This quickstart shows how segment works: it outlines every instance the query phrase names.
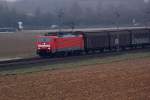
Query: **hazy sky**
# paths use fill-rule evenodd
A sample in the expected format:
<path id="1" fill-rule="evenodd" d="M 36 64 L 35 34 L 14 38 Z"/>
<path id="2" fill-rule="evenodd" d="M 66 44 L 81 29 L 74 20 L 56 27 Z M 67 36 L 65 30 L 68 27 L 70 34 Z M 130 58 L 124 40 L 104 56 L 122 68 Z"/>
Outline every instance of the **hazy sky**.
<path id="1" fill-rule="evenodd" d="M 148 3 L 150 1 L 148 0 L 144 0 L 145 3 Z"/>
<path id="2" fill-rule="evenodd" d="M 146 3 L 148 3 L 150 0 L 142 0 Z M 16 0 L 5 0 L 8 1 L 13 2 L 14 1 L 18 1 Z M 0 1 L 1 1 L 2 0 L 0 0 Z"/>
<path id="3" fill-rule="evenodd" d="M 12 2 L 17 0 L 5 0 L 7 1 L 11 1 Z"/>

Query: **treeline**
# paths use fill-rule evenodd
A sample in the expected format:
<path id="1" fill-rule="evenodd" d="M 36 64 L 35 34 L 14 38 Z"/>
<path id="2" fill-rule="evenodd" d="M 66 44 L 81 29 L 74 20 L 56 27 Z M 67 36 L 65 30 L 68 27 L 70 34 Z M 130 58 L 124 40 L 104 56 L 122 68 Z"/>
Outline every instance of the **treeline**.
<path id="1" fill-rule="evenodd" d="M 8 7 L 1 4 L 0 7 L 0 27 L 10 27 L 15 25 L 17 20 L 17 17 L 20 15 L 18 14 L 17 14 L 15 10 L 11 9 L 8 8 Z"/>
<path id="2" fill-rule="evenodd" d="M 17 27 L 17 23 L 18 21 L 22 21 L 23 22 L 25 27 L 49 27 L 52 25 L 58 25 L 66 27 L 72 27 L 93 26 L 116 26 L 127 25 L 131 25 L 135 24 L 140 25 L 148 24 L 150 20 L 150 7 L 148 3 L 145 7 L 144 3 L 142 8 L 135 10 L 127 8 L 129 7 L 121 6 L 121 5 L 117 7 L 110 5 L 112 6 L 109 6 L 104 9 L 100 3 L 99 6 L 98 6 L 94 8 L 90 7 L 83 7 L 77 2 L 73 2 L 75 3 L 70 4 L 70 6 L 57 8 L 56 9 L 55 11 L 49 11 L 45 12 L 39 7 L 36 8 L 34 12 L 28 12 L 20 11 L 15 8 L 11 7 L 9 7 L 6 5 L 0 4 L 0 27 Z"/>

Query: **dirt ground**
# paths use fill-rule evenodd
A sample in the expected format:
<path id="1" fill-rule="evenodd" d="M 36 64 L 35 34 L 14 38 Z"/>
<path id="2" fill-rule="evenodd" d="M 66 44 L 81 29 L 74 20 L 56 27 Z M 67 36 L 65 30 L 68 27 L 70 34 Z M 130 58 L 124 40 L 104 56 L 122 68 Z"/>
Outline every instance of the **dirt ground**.
<path id="1" fill-rule="evenodd" d="M 35 46 L 36 37 L 39 33 L 38 34 L 34 33 L 27 33 L 20 32 L 16 33 L 1 33 L 0 36 L 0 58 L 11 57 L 26 57 L 31 56 L 36 54 L 35 51 L 36 51 Z"/>
<path id="2" fill-rule="evenodd" d="M 56 70 L 46 71 L 34 73 L 18 75 L 0 76 L 0 100 L 150 100 L 150 58 L 140 58 L 142 59 L 127 60 L 125 61 L 115 62 L 107 64 L 102 64 L 91 66 L 87 66 L 83 68 L 71 69 L 66 69 Z"/>

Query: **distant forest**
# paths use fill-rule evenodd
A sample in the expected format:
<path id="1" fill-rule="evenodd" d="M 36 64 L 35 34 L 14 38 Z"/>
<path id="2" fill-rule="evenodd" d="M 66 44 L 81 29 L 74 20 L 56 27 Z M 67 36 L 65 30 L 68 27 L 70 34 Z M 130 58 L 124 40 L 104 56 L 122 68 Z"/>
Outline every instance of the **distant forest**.
<path id="1" fill-rule="evenodd" d="M 142 0 L 133 0 L 133 2 L 130 1 L 130 0 L 119 2 L 119 0 L 110 0 L 112 1 L 116 1 L 116 3 L 114 2 L 109 2 L 109 0 L 102 0 L 101 2 L 98 0 L 93 3 L 95 1 L 93 0 L 90 2 L 84 2 L 87 0 L 81 0 L 82 2 L 70 0 L 71 2 L 62 4 L 53 3 L 49 3 L 49 7 L 48 5 L 45 5 L 51 0 L 23 0 L 18 2 L 13 3 L 5 2 L 0 1 L 0 27 L 17 27 L 17 23 L 18 21 L 22 21 L 23 22 L 25 27 L 49 27 L 52 25 L 56 25 L 66 27 L 79 27 L 86 26 L 84 27 L 91 26 L 117 26 L 138 25 L 148 25 L 150 21 L 150 2 L 145 2 Z M 35 4 L 34 2 L 36 2 L 36 6 L 33 6 L 32 3 Z M 56 7 L 54 4 L 58 5 Z M 57 0 L 55 1 L 60 2 Z M 126 2 L 128 1 L 129 3 Z M 139 1 L 138 3 L 136 2 Z"/>

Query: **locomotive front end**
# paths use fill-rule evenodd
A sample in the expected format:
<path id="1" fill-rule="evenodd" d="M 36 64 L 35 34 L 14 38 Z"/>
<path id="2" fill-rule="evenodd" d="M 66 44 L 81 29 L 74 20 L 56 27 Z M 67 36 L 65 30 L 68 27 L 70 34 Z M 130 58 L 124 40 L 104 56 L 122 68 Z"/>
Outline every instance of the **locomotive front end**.
<path id="1" fill-rule="evenodd" d="M 37 41 L 37 48 L 36 46 L 37 50 L 37 54 L 41 56 L 43 56 L 50 55 L 52 52 L 53 47 L 54 43 L 54 37 L 52 36 L 38 36 Z"/>

